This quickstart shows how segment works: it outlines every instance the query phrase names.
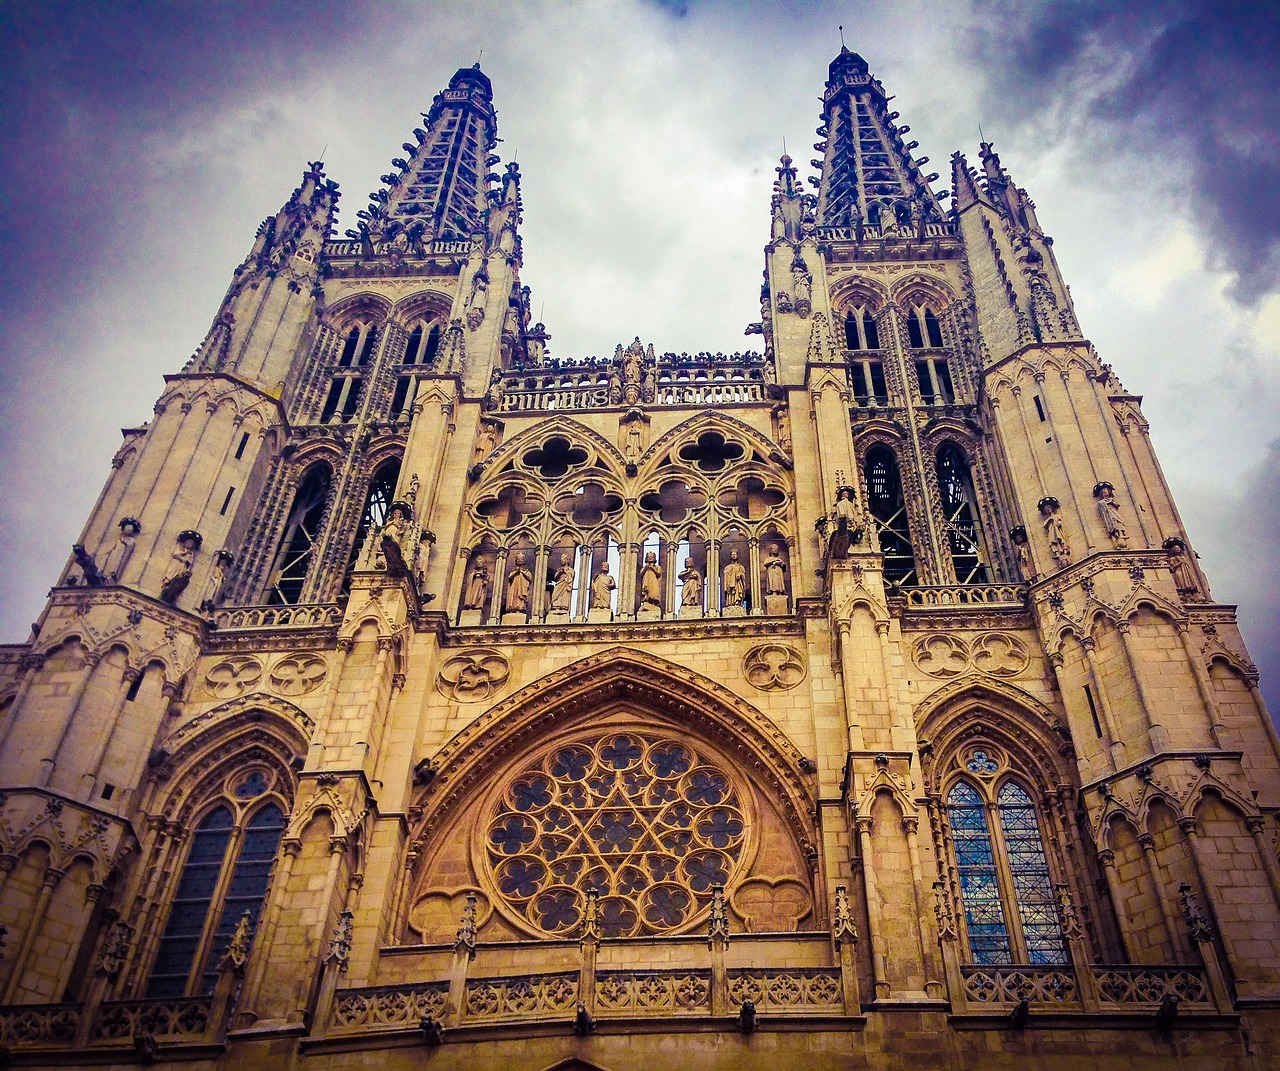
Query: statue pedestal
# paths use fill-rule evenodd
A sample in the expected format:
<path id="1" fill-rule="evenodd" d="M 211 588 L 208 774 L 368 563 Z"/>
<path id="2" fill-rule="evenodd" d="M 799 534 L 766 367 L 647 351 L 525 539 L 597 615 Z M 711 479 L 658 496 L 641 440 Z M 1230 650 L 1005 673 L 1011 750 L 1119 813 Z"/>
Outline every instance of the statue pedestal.
<path id="1" fill-rule="evenodd" d="M 501 625 L 522 625 L 527 623 L 527 613 L 522 611 L 516 612 L 507 612 L 502 615 L 501 620 Z"/>
<path id="2" fill-rule="evenodd" d="M 613 614 L 611 609 L 607 608 L 590 608 L 588 612 L 587 621 L 590 623 L 610 623 L 613 619 Z"/>
<path id="3" fill-rule="evenodd" d="M 661 619 L 661 611 L 659 607 L 648 604 L 640 606 L 636 616 L 636 620 L 657 620 Z"/>
<path id="4" fill-rule="evenodd" d="M 483 624 L 482 611 L 478 609 L 468 609 L 461 611 L 459 618 L 459 625 L 464 627 L 469 626 L 479 626 Z"/>
<path id="5" fill-rule="evenodd" d="M 723 608 L 720 615 L 724 618 L 737 617 L 742 617 L 746 616 L 746 609 L 740 604 L 733 604 Z"/>
<path id="6" fill-rule="evenodd" d="M 558 610 L 554 609 L 549 611 L 545 619 L 546 624 L 565 624 L 569 623 L 570 617 L 567 610 Z"/>
<path id="7" fill-rule="evenodd" d="M 687 606 L 680 609 L 679 614 L 679 619 L 699 619 L 703 617 L 703 610 L 699 607 Z"/>
<path id="8" fill-rule="evenodd" d="M 790 614 L 789 597 L 784 594 L 782 595 L 765 595 L 765 614 L 771 616 L 782 616 Z"/>

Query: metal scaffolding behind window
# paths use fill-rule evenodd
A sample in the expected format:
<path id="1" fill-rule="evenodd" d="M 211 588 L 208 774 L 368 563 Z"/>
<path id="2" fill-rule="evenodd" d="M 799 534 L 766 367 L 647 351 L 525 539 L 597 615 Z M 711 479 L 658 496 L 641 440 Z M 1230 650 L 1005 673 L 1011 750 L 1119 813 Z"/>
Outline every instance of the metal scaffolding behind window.
<path id="1" fill-rule="evenodd" d="M 331 473 L 328 464 L 320 463 L 309 469 L 301 481 L 283 534 L 269 582 L 268 603 L 274 605 L 298 603 L 307 577 L 313 550 L 323 518 L 331 481 Z"/>
<path id="2" fill-rule="evenodd" d="M 944 516 L 943 523 L 956 579 L 960 583 L 989 583 L 989 572 L 983 560 L 982 539 L 975 494 L 968 463 L 960 449 L 953 443 L 946 443 L 938 450 L 936 472 Z"/>
<path id="3" fill-rule="evenodd" d="M 919 582 L 909 524 L 896 455 L 886 446 L 875 446 L 867 454 L 865 473 L 869 508 L 875 523 L 881 549 L 884 559 L 884 573 L 886 581 L 900 585 L 913 585 Z"/>

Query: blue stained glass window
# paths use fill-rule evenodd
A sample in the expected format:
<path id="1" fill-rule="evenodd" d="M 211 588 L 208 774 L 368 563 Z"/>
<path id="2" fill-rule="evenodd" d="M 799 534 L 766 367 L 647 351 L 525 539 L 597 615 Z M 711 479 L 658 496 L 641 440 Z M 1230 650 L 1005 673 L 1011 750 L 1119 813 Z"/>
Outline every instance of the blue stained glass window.
<path id="1" fill-rule="evenodd" d="M 1067 962 L 1066 949 L 1056 908 L 1043 842 L 1034 805 L 1023 787 L 1010 780 L 1002 786 L 997 797 L 998 812 L 1016 897 L 1023 936 L 1031 964 L 1063 964 Z"/>
<path id="2" fill-rule="evenodd" d="M 968 782 L 960 781 L 950 791 L 947 798 L 948 815 L 953 836 L 969 938 L 971 959 L 977 964 L 1012 963 L 1011 945 L 999 888 L 996 866 L 985 806 L 979 793 Z"/>

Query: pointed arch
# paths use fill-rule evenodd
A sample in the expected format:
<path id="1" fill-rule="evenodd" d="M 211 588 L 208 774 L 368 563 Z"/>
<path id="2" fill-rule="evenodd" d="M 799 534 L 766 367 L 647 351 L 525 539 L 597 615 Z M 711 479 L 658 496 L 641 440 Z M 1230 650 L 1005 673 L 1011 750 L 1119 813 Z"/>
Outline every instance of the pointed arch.
<path id="1" fill-rule="evenodd" d="M 485 463 L 485 470 L 495 474 L 525 452 L 555 435 L 589 444 L 616 479 L 622 479 L 625 471 L 625 459 L 617 446 L 586 425 L 566 415 L 555 415 L 521 431 L 502 443 Z"/>
<path id="2" fill-rule="evenodd" d="M 776 448 L 769 438 L 740 419 L 719 411 L 711 411 L 697 414 L 679 424 L 658 438 L 643 455 L 641 462 L 641 475 L 645 476 L 672 448 L 683 441 L 696 439 L 707 431 L 718 431 L 728 437 L 744 439 L 752 450 L 767 458 Z M 847 391 L 847 383 L 841 387 Z"/>
<path id="3" fill-rule="evenodd" d="M 941 312 L 957 300 L 957 296 L 948 283 L 938 276 L 920 271 L 913 271 L 896 278 L 891 288 L 891 299 L 904 310 L 915 305 L 930 307 L 936 312 Z"/>
<path id="4" fill-rule="evenodd" d="M 795 838 L 806 850 L 813 847 L 813 796 L 801 773 L 802 754 L 780 729 L 755 707 L 704 675 L 649 653 L 622 647 L 616 647 L 578 660 L 525 686 L 482 714 L 452 738 L 432 758 L 437 771 L 421 797 L 422 817 L 414 839 L 420 842 L 430 836 L 453 808 L 464 804 L 489 771 L 551 727 L 596 716 L 606 706 L 623 701 L 640 704 L 682 726 L 705 735 L 745 768 L 754 770 L 765 787 L 772 791 Z"/>
<path id="5" fill-rule="evenodd" d="M 364 291 L 336 300 L 326 311 L 325 322 L 340 335 L 354 322 L 361 320 L 378 324 L 385 322 L 390 315 L 393 307 L 391 302 L 383 296 L 369 291 Z"/>

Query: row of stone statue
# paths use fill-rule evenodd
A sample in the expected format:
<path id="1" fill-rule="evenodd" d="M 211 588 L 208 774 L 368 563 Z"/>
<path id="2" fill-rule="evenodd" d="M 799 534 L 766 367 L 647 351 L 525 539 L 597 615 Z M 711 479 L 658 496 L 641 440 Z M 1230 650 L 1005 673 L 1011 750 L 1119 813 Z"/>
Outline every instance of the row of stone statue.
<path id="1" fill-rule="evenodd" d="M 501 606 L 502 615 L 527 615 L 530 610 L 533 582 L 525 551 L 517 551 L 506 577 Z M 661 615 L 663 599 L 663 571 L 655 551 L 648 551 L 640 571 L 637 598 L 637 617 L 652 617 Z M 549 584 L 548 616 L 570 615 L 576 574 L 572 552 L 564 551 Z M 732 550 L 722 573 L 722 609 L 743 608 L 749 603 L 750 589 L 747 568 L 740 560 L 738 550 Z M 472 566 L 464 585 L 461 607 L 463 612 L 481 613 L 489 599 L 492 583 L 487 559 L 481 558 Z M 680 583 L 677 593 L 680 611 L 703 611 L 705 599 L 705 579 L 691 558 L 686 558 L 683 570 L 676 576 Z M 767 555 L 761 562 L 763 592 L 767 602 L 772 598 L 786 599 L 786 564 L 775 542 L 767 547 Z M 606 560 L 591 579 L 588 596 L 588 611 L 611 611 L 617 583 Z"/>

